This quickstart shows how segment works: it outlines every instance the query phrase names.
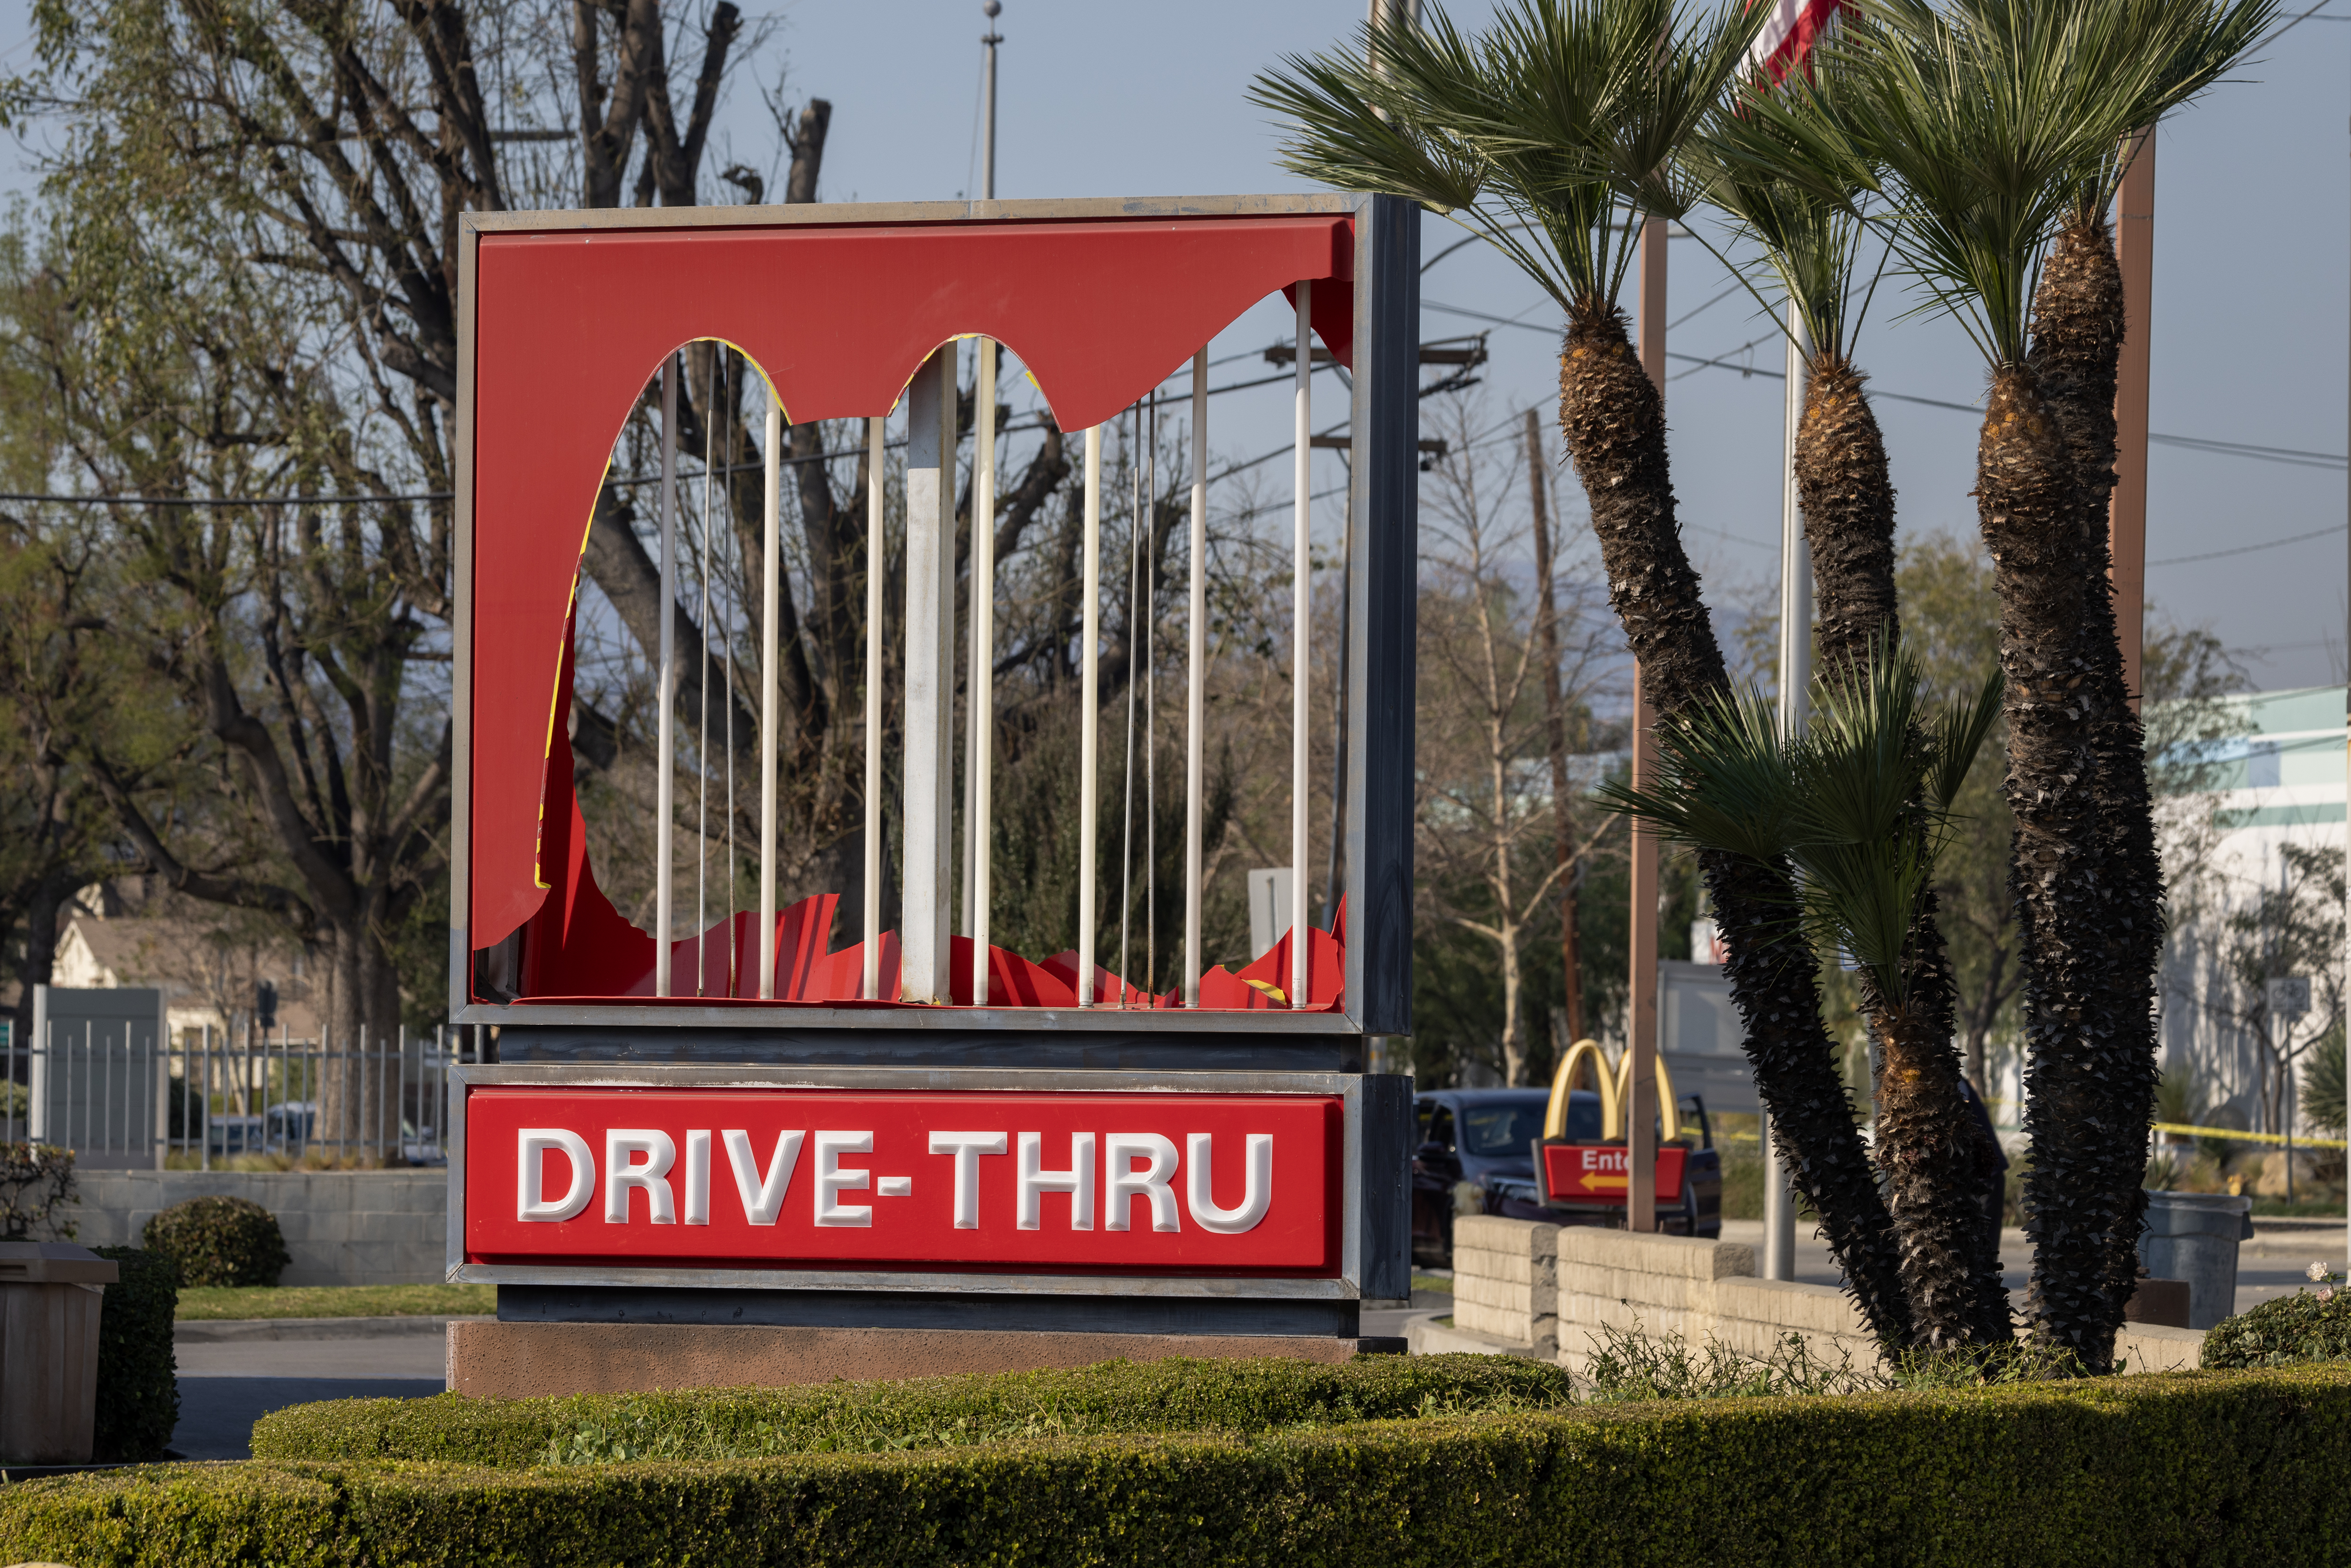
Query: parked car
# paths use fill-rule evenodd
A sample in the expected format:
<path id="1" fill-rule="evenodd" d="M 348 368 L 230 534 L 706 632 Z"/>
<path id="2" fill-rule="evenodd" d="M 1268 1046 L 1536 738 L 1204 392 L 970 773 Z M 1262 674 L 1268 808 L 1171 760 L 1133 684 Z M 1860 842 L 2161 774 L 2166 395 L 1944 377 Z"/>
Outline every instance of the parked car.
<path id="1" fill-rule="evenodd" d="M 1541 1138 L 1550 1093 L 1537 1089 L 1435 1090 L 1416 1098 L 1418 1140 L 1413 1162 L 1413 1257 L 1422 1266 L 1450 1267 L 1454 1216 L 1464 1211 L 1553 1223 L 1623 1226 L 1623 1206 L 1560 1206 L 1542 1203 L 1534 1180 L 1532 1145 Z M 1678 1103 L 1684 1133 L 1672 1142 L 1690 1150 L 1680 1193 L 1658 1195 L 1657 1228 L 1670 1234 L 1715 1238 L 1720 1235 L 1720 1166 L 1701 1098 L 1685 1095 Z M 1571 1091 L 1563 1134 L 1571 1142 L 1599 1142 L 1602 1131 L 1602 1104 L 1596 1092 Z"/>
<path id="2" fill-rule="evenodd" d="M 267 1109 L 269 1144 L 274 1150 L 298 1155 L 313 1139 L 318 1108 L 314 1102 L 283 1102 Z"/>
<path id="3" fill-rule="evenodd" d="M 214 1157 L 262 1153 L 267 1145 L 265 1131 L 265 1118 L 260 1115 L 215 1113 L 209 1117 L 204 1125 L 206 1142 L 211 1155 Z"/>

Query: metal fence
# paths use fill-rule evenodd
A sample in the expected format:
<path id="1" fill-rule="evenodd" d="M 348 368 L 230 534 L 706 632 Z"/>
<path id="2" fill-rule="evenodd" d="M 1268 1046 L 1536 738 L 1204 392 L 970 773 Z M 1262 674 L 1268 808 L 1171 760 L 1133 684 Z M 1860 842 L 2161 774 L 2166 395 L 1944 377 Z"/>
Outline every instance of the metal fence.
<path id="1" fill-rule="evenodd" d="M 248 1030 L 233 1038 L 204 1027 L 158 1047 L 153 1030 L 79 1019 L 49 1024 L 44 1040 L 5 1047 L 6 1070 L 0 1092 L 0 1140 L 47 1143 L 70 1147 L 84 1168 L 209 1168 L 240 1156 L 275 1156 L 296 1162 L 418 1166 L 445 1165 L 449 1068 L 462 1059 L 450 1030 L 371 1044 L 364 1031 L 350 1045 Z"/>

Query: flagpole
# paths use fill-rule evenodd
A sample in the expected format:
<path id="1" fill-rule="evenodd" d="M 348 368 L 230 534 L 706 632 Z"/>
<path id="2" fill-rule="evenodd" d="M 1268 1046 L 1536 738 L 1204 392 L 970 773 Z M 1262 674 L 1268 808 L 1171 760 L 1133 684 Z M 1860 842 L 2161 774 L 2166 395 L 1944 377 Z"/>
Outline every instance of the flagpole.
<path id="1" fill-rule="evenodd" d="M 1778 718 L 1783 738 L 1801 735 L 1808 723 L 1812 662 L 1813 583 L 1809 545 L 1803 532 L 1796 471 L 1797 447 L 1806 398 L 1812 345 L 1801 311 L 1790 301 L 1783 420 L 1782 515 L 1780 612 Z M 1762 1278 L 1777 1281 L 1793 1281 L 1794 1208 L 1788 1171 L 1767 1115 L 1763 1120 L 1764 1194 Z"/>

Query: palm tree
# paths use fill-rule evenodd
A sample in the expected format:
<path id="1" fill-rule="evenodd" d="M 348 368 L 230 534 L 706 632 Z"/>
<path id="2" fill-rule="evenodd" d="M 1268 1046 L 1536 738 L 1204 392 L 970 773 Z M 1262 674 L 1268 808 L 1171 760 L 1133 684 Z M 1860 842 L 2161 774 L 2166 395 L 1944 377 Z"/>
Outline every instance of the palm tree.
<path id="1" fill-rule="evenodd" d="M 1733 5 L 1712 18 L 1677 17 L 1672 0 L 1511 0 L 1479 40 L 1464 37 L 1440 12 L 1418 28 L 1398 23 L 1364 29 L 1355 50 L 1288 58 L 1254 85 L 1253 99 L 1292 121 L 1286 166 L 1340 188 L 1404 194 L 1485 237 L 1549 293 L 1565 313 L 1559 414 L 1567 450 L 1584 488 L 1615 608 L 1652 700 L 1668 730 L 1729 693 L 1726 666 L 1677 528 L 1660 396 L 1633 351 L 1618 301 L 1635 244 L 1619 205 L 1645 216 L 1682 217 L 1697 193 L 1676 157 L 1712 110 L 1762 17 L 1759 9 Z M 1785 862 L 1707 849 L 1699 865 L 1730 956 L 1727 966 L 1761 1100 L 1871 1327 L 1889 1345 L 1909 1342 L 1909 1319 L 1890 1218 L 1855 1128 L 1821 1013 L 1816 958 L 1802 931 L 1780 917 L 1793 885 Z"/>
<path id="2" fill-rule="evenodd" d="M 2154 1004 L 2162 946 L 2164 887 L 2146 765 L 2146 738 L 2125 677 L 2111 583 L 2108 520 L 2116 453 L 2115 405 L 2125 298 L 2107 210 L 2120 186 L 2130 143 L 2120 141 L 2077 189 L 2047 254 L 2033 300 L 2030 359 L 2064 435 L 2074 475 L 2073 511 L 2083 539 L 2086 581 L 2079 654 L 2096 717 L 2090 737 L 2093 789 L 2105 823 L 2105 917 L 2079 939 L 2104 949 L 2094 976 L 2105 983 L 2100 1012 L 2133 1035 L 2129 1051 L 2138 1071 L 2108 1081 L 2112 1126 L 2136 1126 L 2151 1118 L 2158 1081 Z M 2145 127 L 2199 92 L 2244 55 L 2271 23 L 2276 8 L 2265 0 L 2193 8 L 2173 18 L 2172 49 L 2132 122 Z M 2113 1149 L 2118 1166 L 2109 1179 L 2127 1205 L 2122 1224 L 2108 1238 L 2105 1287 L 2107 1308 L 2117 1319 L 2136 1282 L 2137 1216 L 2143 1208 L 2143 1163 L 2136 1144 Z"/>
<path id="3" fill-rule="evenodd" d="M 1607 802 L 1656 822 L 1667 835 L 1706 851 L 1792 865 L 1798 875 L 1782 918 L 1855 967 L 1865 1018 L 1882 1050 L 1876 1133 L 1903 1254 L 1916 1347 L 1931 1354 L 2011 1339 L 1996 1267 L 1989 1301 L 1980 1287 L 1981 1183 L 1987 1165 L 1959 1087 L 1951 1040 L 1951 993 L 1928 911 L 1937 859 L 1950 832 L 1951 804 L 1999 711 L 2000 680 L 1995 672 L 1976 700 L 1930 720 L 1919 713 L 1920 674 L 1915 659 L 1896 653 L 1881 633 L 1864 660 L 1819 686 L 1821 707 L 1802 737 L 1782 738 L 1772 708 L 1755 695 L 1723 699 L 1660 736 L 1664 776 L 1652 790 L 1604 786 Z"/>
<path id="4" fill-rule="evenodd" d="M 1875 169 L 1874 190 L 1894 204 L 1886 231 L 1936 307 L 1956 318 L 1982 352 L 1991 375 L 1976 476 L 1980 526 L 1995 561 L 2009 737 L 2009 798 L 2017 821 L 2012 869 L 2028 984 L 2028 1129 L 2033 1143 L 2024 1225 L 2035 1246 L 2029 1312 L 2036 1336 L 2101 1371 L 2110 1364 L 2126 1255 L 2137 1243 L 2144 1119 L 2153 1065 L 2147 1001 L 2117 1005 L 2105 927 L 2115 915 L 2106 845 L 2114 838 L 2096 769 L 2105 687 L 2083 631 L 2095 614 L 2093 555 L 2084 538 L 2083 489 L 2065 414 L 2083 392 L 2048 383 L 2029 350 L 2030 303 L 2045 251 L 2126 133 L 2179 82 L 2195 39 L 2221 37 L 2211 0 L 1972 0 L 1940 13 L 1920 0 L 1875 0 L 1824 51 L 1840 75 L 1839 128 Z"/>
<path id="5" fill-rule="evenodd" d="M 1685 155 L 1708 204 L 1728 215 L 1800 320 L 1808 350 L 1808 382 L 1795 457 L 1800 505 L 1812 557 L 1818 616 L 1814 630 L 1823 684 L 1859 690 L 1897 649 L 1900 632 L 1894 553 L 1895 499 L 1883 438 L 1850 349 L 1877 280 L 1856 289 L 1856 264 L 1865 239 L 1870 161 L 1839 129 L 1835 63 L 1776 86 L 1754 83 L 1720 109 Z M 1933 1093 L 1896 1087 L 1904 1113 L 1879 1120 L 1874 1151 L 1881 1170 L 1905 1173 L 1888 1187 L 1917 1344 L 1937 1347 L 2011 1341 L 2013 1333 L 1994 1228 L 1975 1209 L 1921 1200 L 1935 1172 L 1957 1192 L 1979 1192 L 2000 1155 L 1960 1092 L 1961 1065 L 1955 1048 L 1956 985 L 1930 885 L 1919 898 L 1906 948 L 1905 1006 L 1894 1013 L 1865 1009 L 1874 1021 L 1894 1019 L 1906 1033 L 1899 1050 L 1880 1032 L 1881 1060 L 1933 1082 Z M 1771 303 L 1741 270 L 1761 304 Z"/>
<path id="6" fill-rule="evenodd" d="M 1718 110 L 1684 157 L 1706 204 L 1720 210 L 1761 256 L 1763 269 L 1801 321 L 1808 349 L 1808 384 L 1796 457 L 1800 502 L 1814 569 L 1818 668 L 1832 680 L 1865 668 L 1872 644 L 1898 645 L 1899 625 L 1894 564 L 1895 499 L 1883 440 L 1851 345 L 1866 308 L 1853 309 L 1857 264 L 1869 228 L 1864 214 L 1872 172 L 1865 154 L 1839 131 L 1834 69 L 1773 85 L 1751 84 Z M 1768 310 L 1771 303 L 1744 266 L 1734 269 Z"/>

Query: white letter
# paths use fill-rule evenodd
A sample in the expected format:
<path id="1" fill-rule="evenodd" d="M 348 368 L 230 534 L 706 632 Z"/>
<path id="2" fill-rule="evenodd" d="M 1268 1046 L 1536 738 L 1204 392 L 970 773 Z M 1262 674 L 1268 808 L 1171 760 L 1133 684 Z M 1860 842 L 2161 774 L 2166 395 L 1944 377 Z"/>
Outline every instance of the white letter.
<path id="1" fill-rule="evenodd" d="M 1186 1198 L 1193 1219 L 1204 1228 L 1219 1234 L 1239 1234 L 1254 1228 L 1266 1216 L 1271 1197 L 1272 1140 L 1270 1134 L 1249 1134 L 1245 1138 L 1246 1177 L 1243 1203 L 1230 1210 L 1217 1207 L 1212 1197 L 1211 1134 L 1196 1133 L 1186 1135 Z"/>
<path id="2" fill-rule="evenodd" d="M 1071 1134 L 1071 1168 L 1062 1172 L 1041 1171 L 1041 1134 L 1023 1131 L 1017 1136 L 1018 1229 L 1040 1229 L 1040 1194 L 1048 1191 L 1071 1193 L 1071 1230 L 1092 1230 L 1095 1185 L 1095 1135 L 1091 1133 Z"/>
<path id="3" fill-rule="evenodd" d="M 978 1229 L 978 1203 L 977 1186 L 977 1164 L 979 1155 L 1003 1155 L 1007 1151 L 1007 1134 L 1002 1132 L 941 1132 L 930 1133 L 928 1149 L 932 1155 L 952 1155 L 955 1158 L 953 1197 L 953 1228 Z"/>
<path id="4" fill-rule="evenodd" d="M 579 1134 L 560 1129 L 524 1128 L 518 1132 L 517 1219 L 528 1222 L 558 1222 L 571 1219 L 582 1212 L 593 1197 L 595 1167 L 590 1146 Z M 570 1163 L 570 1186 L 562 1199 L 550 1201 L 543 1197 L 543 1157 L 549 1151 L 560 1151 Z"/>
<path id="5" fill-rule="evenodd" d="M 634 1186 L 646 1191 L 652 1224 L 675 1224 L 674 1196 L 666 1176 L 674 1160 L 674 1145 L 666 1133 L 652 1129 L 607 1129 L 605 1143 L 606 1180 L 604 1218 L 607 1223 L 624 1224 L 629 1220 L 628 1191 Z M 644 1165 L 634 1164 L 632 1155 L 646 1155 Z"/>
<path id="6" fill-rule="evenodd" d="M 799 1157 L 805 1134 L 799 1130 L 779 1133 L 768 1170 L 761 1174 L 747 1130 L 726 1130 L 722 1135 L 747 1222 L 756 1226 L 775 1226 Z"/>
<path id="7" fill-rule="evenodd" d="M 711 1134 L 708 1130 L 689 1130 L 686 1134 L 684 1179 L 684 1222 L 689 1225 L 709 1225 Z"/>
<path id="8" fill-rule="evenodd" d="M 820 1226 L 848 1227 L 871 1227 L 872 1211 L 869 1206 L 842 1206 L 834 1201 L 839 1191 L 868 1188 L 872 1177 L 868 1170 L 841 1171 L 836 1164 L 840 1154 L 872 1152 L 872 1134 L 869 1132 L 857 1133 L 820 1131 L 815 1134 L 817 1162 L 815 1187 L 815 1223 Z"/>
<path id="9" fill-rule="evenodd" d="M 1154 1232 L 1170 1233 L 1179 1231 L 1177 1203 L 1169 1183 L 1176 1166 L 1177 1152 L 1172 1140 L 1156 1134 L 1110 1134 L 1105 1140 L 1104 1155 L 1107 1167 L 1110 1211 L 1106 1228 L 1123 1232 L 1130 1228 L 1132 1199 L 1141 1196 L 1149 1198 Z M 1148 1160 L 1147 1169 L 1135 1169 L 1133 1161 Z"/>

